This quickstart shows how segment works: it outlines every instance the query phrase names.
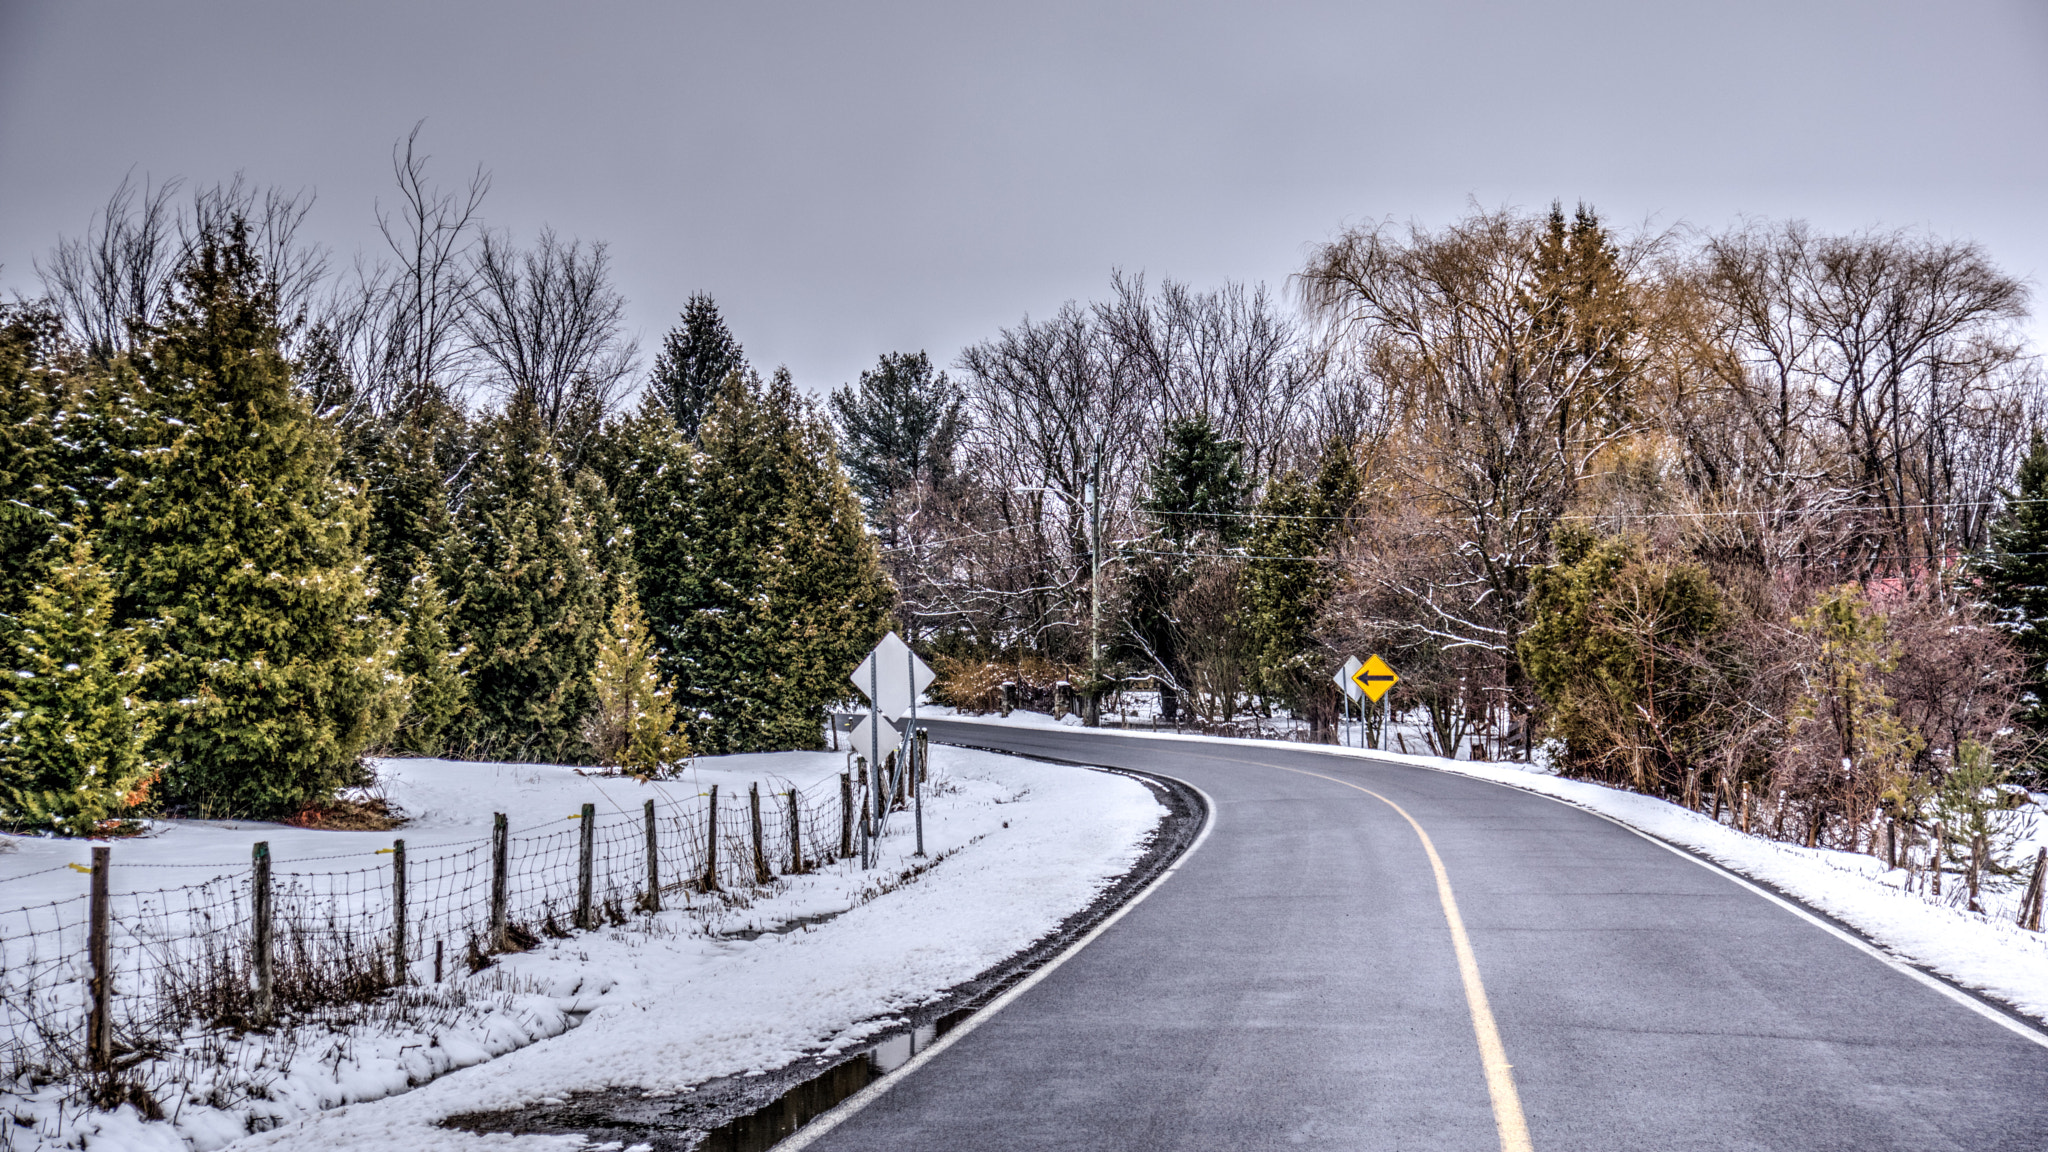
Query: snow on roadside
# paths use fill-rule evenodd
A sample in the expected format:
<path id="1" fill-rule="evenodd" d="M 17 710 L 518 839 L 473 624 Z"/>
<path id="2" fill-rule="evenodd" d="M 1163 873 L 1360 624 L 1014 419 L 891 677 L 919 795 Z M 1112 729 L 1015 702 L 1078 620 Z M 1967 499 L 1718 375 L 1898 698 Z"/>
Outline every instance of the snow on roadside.
<path id="1" fill-rule="evenodd" d="M 914 860 L 911 819 L 895 816 L 872 872 L 848 861 L 777 882 L 734 907 L 674 909 L 618 927 L 555 940 L 448 983 L 468 989 L 479 1011 L 427 1035 L 385 1034 L 370 1025 L 269 1072 L 255 1096 L 215 1108 L 206 1099 L 163 1100 L 177 1121 L 145 1123 L 130 1108 L 72 1117 L 40 1145 L 33 1129 L 10 1125 L 13 1148 L 84 1144 L 172 1152 L 225 1146 L 438 1149 L 575 1147 L 574 1139 L 483 1137 L 433 1126 L 444 1115 L 529 1105 L 577 1091 L 622 1087 L 674 1093 L 706 1079 L 777 1067 L 808 1053 L 838 1051 L 894 1023 L 899 1014 L 1032 944 L 1135 863 L 1163 811 L 1146 787 L 1124 776 L 935 745 L 924 823 L 928 860 Z M 688 780 L 650 786 L 547 766 L 390 760 L 381 769 L 388 798 L 414 818 L 403 830 L 410 851 L 473 840 L 488 829 L 491 809 L 507 812 L 514 827 L 561 820 L 585 800 L 636 812 L 649 786 L 679 798 L 714 783 L 743 790 L 749 781 L 785 780 L 804 786 L 842 771 L 844 757 L 829 752 L 702 758 Z M 395 834 L 314 832 L 240 822 L 176 822 L 116 847 L 115 883 L 123 884 L 121 861 L 230 868 L 261 838 L 284 860 L 375 850 Z M 79 877 L 64 866 L 88 851 L 78 842 L 8 837 L 16 850 L 0 854 L 0 905 L 75 894 Z M 164 873 L 130 868 L 129 885 L 160 884 Z"/>
<path id="2" fill-rule="evenodd" d="M 2019 888 L 1984 895 L 1984 914 L 1906 888 L 1907 873 L 1870 856 L 1828 849 L 1812 849 L 1749 835 L 1667 801 L 1590 782 L 1565 779 L 1520 763 L 1472 761 L 1317 745 L 1318 752 L 1398 762 L 1497 782 L 1571 803 L 1697 853 L 1736 873 L 1771 886 L 1850 926 L 1903 960 L 1928 968 L 2038 1020 L 2048 1022 L 2048 934 L 2020 929 L 2014 921 Z M 992 717 L 950 716 L 957 721 L 1035 727 L 1061 723 L 1045 715 L 1020 713 L 1015 721 Z M 1104 728 L 1100 733 L 1134 739 L 1177 739 L 1172 735 Z M 1250 747 L 1271 747 L 1277 742 L 1234 738 L 1203 738 Z M 1961 878 L 1950 877 L 1949 898 L 1956 898 Z M 2023 851 L 2030 856 L 2038 843 L 2030 840 Z"/>

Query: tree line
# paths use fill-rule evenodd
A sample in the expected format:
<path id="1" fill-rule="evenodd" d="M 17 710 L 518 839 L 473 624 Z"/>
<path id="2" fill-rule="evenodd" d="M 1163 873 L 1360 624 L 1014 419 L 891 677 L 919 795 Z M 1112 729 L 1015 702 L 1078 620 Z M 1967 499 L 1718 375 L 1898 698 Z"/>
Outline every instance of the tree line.
<path id="1" fill-rule="evenodd" d="M 1059 679 L 1079 688 L 1085 713 L 1104 695 L 1141 684 L 1205 724 L 1284 711 L 1328 735 L 1339 704 L 1329 676 L 1347 653 L 1381 652 L 1402 674 L 1392 700 L 1432 752 L 1507 756 L 1546 747 L 1565 771 L 1703 806 L 1755 803 L 1768 830 L 1802 841 L 1875 851 L 1880 830 L 1926 830 L 1946 781 L 2040 778 L 2048 537 L 2039 363 L 2022 335 L 2029 293 L 1975 244 L 1909 231 L 1824 235 L 1801 223 L 1752 222 L 1726 232 L 1617 233 L 1590 206 L 1474 212 L 1446 225 L 1357 227 L 1316 248 L 1290 284 L 1292 305 L 1257 287 L 1196 288 L 1117 274 L 1104 298 L 1024 320 L 968 348 L 948 373 L 896 357 L 832 400 L 909 629 L 942 662 L 942 693 L 959 705 L 992 709 L 1003 680 L 1044 704 Z"/>
<path id="2" fill-rule="evenodd" d="M 781 370 L 763 380 L 706 296 L 693 297 L 652 363 L 636 407 L 625 402 L 638 370 L 604 247 L 543 232 L 528 245 L 482 226 L 485 174 L 450 189 L 432 181 L 414 134 L 393 152 L 398 206 L 378 212 L 389 255 L 340 272 L 298 234 L 308 200 L 235 182 L 185 195 L 177 184 L 120 187 L 83 236 L 65 239 L 39 264 L 47 294 L 0 312 L 0 634 L 11 675 L 0 681 L 0 824 L 81 834 L 144 810 L 318 820 L 376 751 L 601 764 L 659 773 L 691 753 L 818 746 L 824 705 L 883 627 L 894 597 L 823 413 Z"/>

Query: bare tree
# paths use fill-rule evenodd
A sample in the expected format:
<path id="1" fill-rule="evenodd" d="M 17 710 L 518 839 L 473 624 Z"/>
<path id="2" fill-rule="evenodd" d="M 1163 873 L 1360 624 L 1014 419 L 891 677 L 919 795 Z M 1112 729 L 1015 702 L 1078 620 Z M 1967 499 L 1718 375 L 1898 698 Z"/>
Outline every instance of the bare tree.
<path id="1" fill-rule="evenodd" d="M 138 189 L 131 176 L 127 175 L 89 224 L 83 237 L 62 237 L 49 257 L 36 263 L 37 271 L 71 338 L 92 358 L 105 360 L 133 348 L 134 332 L 154 322 L 168 299 L 171 282 L 182 255 L 178 215 L 173 199 L 181 182 L 175 178 L 154 186 L 146 180 Z"/>
<path id="2" fill-rule="evenodd" d="M 613 408 L 621 382 L 634 368 L 636 348 L 621 332 L 626 299 L 610 283 L 607 247 L 602 243 L 561 242 L 551 230 L 543 230 L 533 248 L 521 251 L 503 234 L 485 233 L 472 265 L 473 287 L 463 327 L 508 399 L 532 404 L 545 426 L 572 450 Z"/>
<path id="3" fill-rule="evenodd" d="M 73 340 L 91 357 L 103 360 L 134 349 L 160 317 L 178 270 L 206 236 L 222 234 L 238 221 L 245 226 L 278 309 L 278 318 L 288 351 L 298 351 L 314 293 L 327 275 L 327 252 L 320 246 L 302 242 L 298 233 L 314 201 L 310 195 L 251 185 L 238 175 L 232 182 L 198 189 L 187 208 L 177 209 L 173 198 L 182 182 L 176 178 L 154 186 L 146 180 L 139 188 L 126 176 L 89 225 L 85 236 L 61 238 L 51 255 L 36 267 Z"/>
<path id="4" fill-rule="evenodd" d="M 1752 226 L 1708 240 L 1692 267 L 1673 279 L 1692 295 L 1687 387 L 1678 388 L 1671 423 L 1684 433 L 1691 480 L 1703 495 L 1731 509 L 1753 509 L 1762 531 L 1783 541 L 1770 558 L 1858 577 L 1886 574 L 1926 579 L 1953 563 L 1956 551 L 1981 545 L 1999 485 L 2011 472 L 2035 413 L 2036 367 L 2015 327 L 2028 307 L 2025 285 L 1997 270 L 1978 246 L 1898 231 L 1822 237 L 1797 223 Z"/>
<path id="5" fill-rule="evenodd" d="M 1634 317 L 1631 285 L 1646 245 L 1616 250 L 1584 209 L 1575 230 L 1565 233 L 1560 212 L 1549 221 L 1505 211 L 1482 212 L 1434 234 L 1414 225 L 1403 235 L 1388 227 L 1353 230 L 1319 250 L 1297 281 L 1304 303 L 1337 337 L 1351 342 L 1383 391 L 1395 430 L 1384 465 L 1424 508 L 1423 539 L 1405 539 L 1401 547 L 1457 560 L 1451 567 L 1430 566 L 1430 580 L 1399 588 L 1427 619 L 1423 629 L 1447 647 L 1479 647 L 1512 666 L 1528 572 L 1545 557 L 1551 531 L 1602 454 L 1635 433 L 1640 329 Z"/>

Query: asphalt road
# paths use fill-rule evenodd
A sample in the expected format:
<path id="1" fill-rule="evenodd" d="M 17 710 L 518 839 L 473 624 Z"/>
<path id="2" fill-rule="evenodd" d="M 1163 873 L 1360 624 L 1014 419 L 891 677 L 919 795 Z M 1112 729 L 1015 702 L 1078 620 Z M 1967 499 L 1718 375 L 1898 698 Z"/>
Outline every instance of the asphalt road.
<path id="1" fill-rule="evenodd" d="M 1083 950 L 809 1145 L 818 1152 L 1016 1149 L 1630 1149 L 2048 1150 L 2048 1050 L 1726 877 L 1582 810 L 1480 780 L 1312 751 L 931 721 L 933 739 L 1163 773 L 1199 786 L 1215 805 L 1209 836 L 1158 888 Z M 1508 1065 L 1488 1080 L 1482 1000 Z M 1461 969 L 1454 905 L 1482 993 L 1476 1000 Z M 1422 833 L 1441 862 L 1447 900 Z"/>

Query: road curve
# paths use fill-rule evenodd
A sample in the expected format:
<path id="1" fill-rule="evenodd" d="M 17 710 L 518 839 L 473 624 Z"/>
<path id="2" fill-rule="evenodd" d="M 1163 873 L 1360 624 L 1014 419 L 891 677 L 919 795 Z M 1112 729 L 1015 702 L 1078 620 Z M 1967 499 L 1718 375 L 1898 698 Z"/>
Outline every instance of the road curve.
<path id="1" fill-rule="evenodd" d="M 1283 745 L 1261 747 L 931 720 L 933 739 L 1173 775 L 1202 789 L 1215 805 L 1208 838 L 1141 904 L 1023 994 L 808 1144 L 817 1152 L 1016 1149 L 1538 1149 L 2029 1150 L 2048 1149 L 2048 1050 L 1730 879 L 1583 810 L 1482 780 Z M 1475 976 L 1510 1070 L 1487 1070 L 1468 975 Z M 1526 1145 L 1500 1106 L 1504 1081 L 1525 1124 Z M 1469 942 L 1469 972 L 1461 972 L 1456 922 Z"/>

